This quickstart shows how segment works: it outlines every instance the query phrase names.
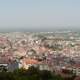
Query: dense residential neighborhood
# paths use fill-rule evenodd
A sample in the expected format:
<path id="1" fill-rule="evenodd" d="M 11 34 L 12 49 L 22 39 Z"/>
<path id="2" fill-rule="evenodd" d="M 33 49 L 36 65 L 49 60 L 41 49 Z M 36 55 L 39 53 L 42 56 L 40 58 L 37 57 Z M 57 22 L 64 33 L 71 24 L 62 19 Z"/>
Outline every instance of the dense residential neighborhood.
<path id="1" fill-rule="evenodd" d="M 80 76 L 80 37 L 79 33 L 73 32 L 69 32 L 65 31 L 67 32 L 44 32 L 36 33 L 38 32 L 33 33 L 27 32 L 18 32 L 4 33 L 0 33 L 0 71 L 1 71 L 3 67 L 9 71 L 11 72 L 17 69 L 21 69 L 22 68 L 27 70 L 28 69 L 30 68 L 28 67 L 34 66 L 36 69 L 37 67 L 41 70 L 47 70 L 52 72 L 56 72 L 54 73 L 65 76 L 69 76 L 63 74 L 63 70 L 66 70 L 73 71 L 71 72 L 77 76 Z"/>

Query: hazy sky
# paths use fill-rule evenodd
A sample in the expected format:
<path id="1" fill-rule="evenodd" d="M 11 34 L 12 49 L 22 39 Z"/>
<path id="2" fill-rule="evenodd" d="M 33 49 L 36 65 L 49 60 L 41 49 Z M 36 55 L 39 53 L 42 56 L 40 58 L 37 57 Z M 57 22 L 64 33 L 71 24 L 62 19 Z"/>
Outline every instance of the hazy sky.
<path id="1" fill-rule="evenodd" d="M 28 30 L 40 30 L 44 29 L 47 30 L 51 30 L 55 28 L 56 25 L 56 28 L 62 28 L 66 27 L 67 28 L 72 27 L 72 28 L 77 26 L 78 28 L 80 25 L 80 0 L 0 0 L 0 30 L 8 30 L 15 29 L 16 31 L 20 29 L 23 30 L 21 29 Z"/>

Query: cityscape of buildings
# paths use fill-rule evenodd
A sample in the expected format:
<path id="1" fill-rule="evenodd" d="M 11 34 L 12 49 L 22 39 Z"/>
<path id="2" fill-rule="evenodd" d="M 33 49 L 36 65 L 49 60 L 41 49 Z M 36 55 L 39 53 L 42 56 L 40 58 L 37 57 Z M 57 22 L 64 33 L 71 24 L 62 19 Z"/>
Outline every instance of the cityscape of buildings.
<path id="1" fill-rule="evenodd" d="M 60 75 L 63 69 L 72 70 L 77 76 L 80 75 L 80 34 L 75 32 L 67 31 L 63 31 L 65 32 L 37 32 L 33 33 L 32 31 L 32 33 L 28 32 L 18 32 L 4 33 L 0 33 L 0 67 L 1 69 L 3 65 L 5 67 L 9 70 L 7 71 L 12 71 L 19 68 L 23 68 L 28 69 L 30 66 L 39 67 L 40 70 L 47 70 L 54 71 L 58 74 L 60 71 Z"/>

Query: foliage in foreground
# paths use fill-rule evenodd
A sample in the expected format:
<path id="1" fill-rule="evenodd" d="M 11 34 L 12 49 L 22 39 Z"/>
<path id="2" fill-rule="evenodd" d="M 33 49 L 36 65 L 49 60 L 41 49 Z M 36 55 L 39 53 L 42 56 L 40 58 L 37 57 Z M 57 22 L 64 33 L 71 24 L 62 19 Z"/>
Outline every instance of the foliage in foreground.
<path id="1" fill-rule="evenodd" d="M 59 75 L 54 75 L 56 74 L 49 72 L 51 71 L 44 70 L 40 70 L 37 68 L 31 67 L 27 70 L 23 69 L 18 69 L 12 72 L 7 72 L 3 70 L 4 71 L 0 72 L 0 80 L 74 80 L 71 78 L 67 78 L 65 79 L 63 78 Z"/>

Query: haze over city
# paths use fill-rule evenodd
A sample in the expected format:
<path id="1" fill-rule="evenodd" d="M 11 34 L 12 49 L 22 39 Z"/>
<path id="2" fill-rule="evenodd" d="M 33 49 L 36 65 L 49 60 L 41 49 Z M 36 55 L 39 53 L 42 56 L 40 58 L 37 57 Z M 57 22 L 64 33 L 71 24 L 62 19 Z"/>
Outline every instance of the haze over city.
<path id="1" fill-rule="evenodd" d="M 74 28 L 75 30 L 76 26 L 78 29 L 80 25 L 80 0 L 1 0 L 0 3 L 0 30 L 1 32 L 12 31 L 53 31 L 55 29 L 72 29 Z"/>
<path id="2" fill-rule="evenodd" d="M 0 80 L 80 80 L 80 0 L 0 0 Z"/>

